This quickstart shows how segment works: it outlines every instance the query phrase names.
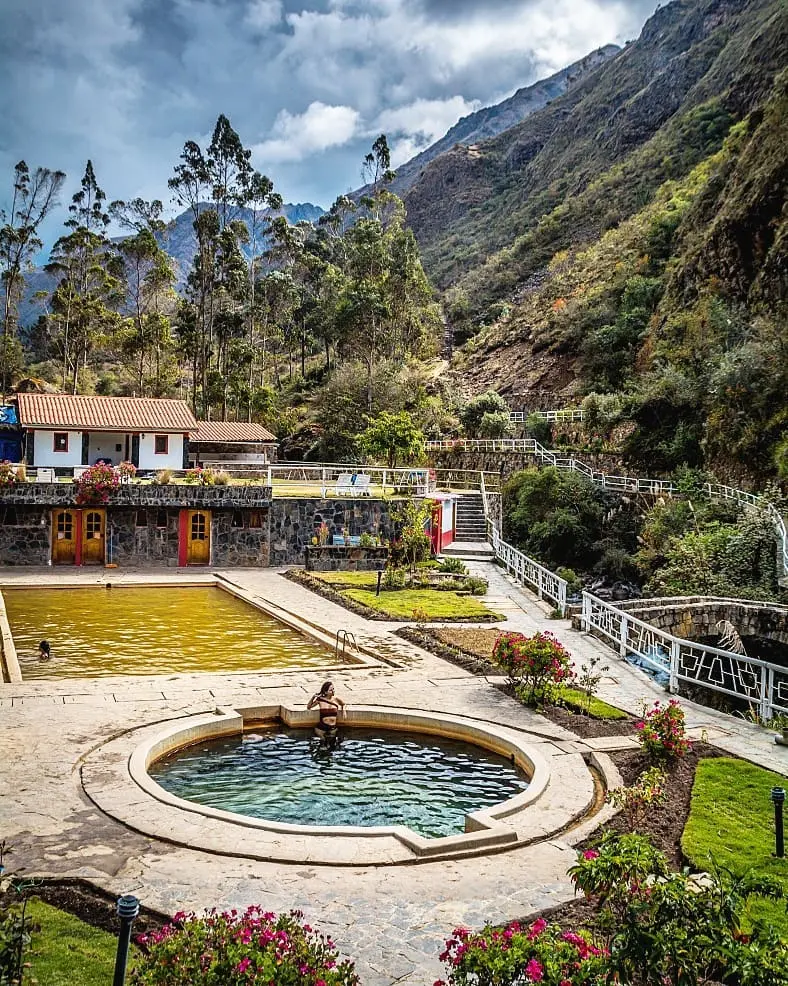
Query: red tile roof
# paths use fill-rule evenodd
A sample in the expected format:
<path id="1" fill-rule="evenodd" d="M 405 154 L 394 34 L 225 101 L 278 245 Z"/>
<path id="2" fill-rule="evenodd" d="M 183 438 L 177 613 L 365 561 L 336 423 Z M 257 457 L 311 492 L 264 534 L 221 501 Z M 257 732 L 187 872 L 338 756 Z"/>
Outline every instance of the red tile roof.
<path id="1" fill-rule="evenodd" d="M 21 394 L 17 396 L 20 424 L 26 428 L 68 428 L 87 431 L 174 432 L 192 432 L 197 426 L 197 422 L 185 401 L 168 399 L 123 397 L 81 396 L 58 394 Z"/>
<path id="2" fill-rule="evenodd" d="M 191 442 L 245 443 L 276 442 L 276 437 L 263 426 L 253 423 L 214 421 L 198 421 L 197 431 L 190 436 Z"/>

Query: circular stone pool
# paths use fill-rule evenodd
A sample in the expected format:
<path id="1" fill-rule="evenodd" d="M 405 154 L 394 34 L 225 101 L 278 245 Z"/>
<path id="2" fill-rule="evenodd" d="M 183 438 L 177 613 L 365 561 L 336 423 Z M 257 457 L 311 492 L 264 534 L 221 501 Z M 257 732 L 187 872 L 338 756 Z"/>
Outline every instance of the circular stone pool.
<path id="1" fill-rule="evenodd" d="M 346 729 L 340 748 L 330 751 L 321 746 L 309 730 L 280 728 L 198 743 L 175 752 L 148 767 L 150 776 L 167 791 L 180 798 L 206 806 L 269 821 L 318 826 L 380 826 L 403 825 L 429 839 L 463 833 L 467 814 L 505 801 L 528 789 L 528 777 L 507 758 L 474 745 L 442 737 L 380 729 Z"/>

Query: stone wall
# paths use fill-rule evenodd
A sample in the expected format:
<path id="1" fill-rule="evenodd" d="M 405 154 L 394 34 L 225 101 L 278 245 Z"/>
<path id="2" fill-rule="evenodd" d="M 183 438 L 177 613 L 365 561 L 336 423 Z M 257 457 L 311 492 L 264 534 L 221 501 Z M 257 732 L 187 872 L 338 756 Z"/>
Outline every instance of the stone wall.
<path id="1" fill-rule="evenodd" d="M 310 545 L 321 523 L 325 522 L 329 529 L 329 536 L 341 535 L 346 527 L 351 535 L 360 535 L 364 533 L 377 534 L 387 539 L 393 535 L 395 525 L 391 514 L 399 505 L 398 501 L 359 499 L 282 498 L 273 500 L 270 511 L 270 541 L 271 545 L 270 562 L 272 566 L 303 564 L 305 548 Z"/>
<path id="2" fill-rule="evenodd" d="M 388 547 L 362 547 L 327 545 L 317 546 L 309 545 L 305 549 L 305 567 L 307 571 L 381 571 L 385 569 L 389 552 Z"/>
<path id="3" fill-rule="evenodd" d="M 686 599 L 668 600 L 663 599 L 630 601 L 616 604 L 637 618 L 675 636 L 690 640 L 698 640 L 719 635 L 716 624 L 721 621 L 726 620 L 733 624 L 742 637 L 758 636 L 765 637 L 788 644 L 788 607 L 775 604 L 724 599 L 712 597 L 687 597 Z"/>
<path id="4" fill-rule="evenodd" d="M 271 487 L 263 485 L 233 486 L 205 486 L 198 484 L 143 485 L 138 483 L 122 484 L 111 493 L 107 506 L 193 508 L 215 509 L 254 508 L 267 507 L 271 501 Z M 71 483 L 24 483 L 0 487 L 0 509 L 5 506 L 30 505 L 54 507 L 76 506 L 76 486 Z"/>
<path id="5" fill-rule="evenodd" d="M 0 507 L 0 565 L 47 565 L 50 558 L 50 537 L 51 517 L 48 511 L 42 512 L 41 508 L 21 507 Z"/>
<path id="6" fill-rule="evenodd" d="M 523 453 L 447 450 L 430 453 L 431 466 L 438 469 L 481 471 L 497 473 L 505 480 L 516 472 L 539 465 L 538 461 L 534 456 Z M 628 471 L 622 464 L 620 457 L 604 454 L 581 454 L 578 459 L 594 470 L 614 475 L 627 475 Z M 440 475 L 438 481 L 440 485 Z"/>
<path id="7" fill-rule="evenodd" d="M 222 567 L 268 567 L 270 563 L 269 522 L 269 511 L 217 511 L 212 516 L 212 565 Z M 249 526 L 253 523 L 261 526 Z"/>
<path id="8" fill-rule="evenodd" d="M 110 509 L 107 514 L 108 542 L 107 560 L 116 563 L 120 567 L 176 567 L 178 563 L 179 509 Z"/>

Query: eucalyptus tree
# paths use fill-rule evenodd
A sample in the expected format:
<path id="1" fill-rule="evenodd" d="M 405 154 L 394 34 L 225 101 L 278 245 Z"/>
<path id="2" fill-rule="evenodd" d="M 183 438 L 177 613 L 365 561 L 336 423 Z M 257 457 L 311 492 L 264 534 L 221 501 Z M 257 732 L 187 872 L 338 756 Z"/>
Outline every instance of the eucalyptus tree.
<path id="1" fill-rule="evenodd" d="M 161 245 L 167 231 L 167 224 L 162 218 L 163 206 L 160 200 L 148 202 L 138 198 L 128 203 L 117 201 L 110 204 L 109 215 L 122 228 L 130 233 L 116 245 L 124 266 L 126 293 L 124 311 L 126 315 L 121 332 L 121 350 L 133 360 L 137 388 L 140 395 L 163 396 L 175 382 L 176 368 L 172 362 L 173 344 L 170 316 L 175 306 L 175 274 L 172 260 Z"/>
<path id="2" fill-rule="evenodd" d="M 195 307 L 197 325 L 197 352 L 192 355 L 192 402 L 196 412 L 199 399 L 203 415 L 208 415 L 210 405 L 208 379 L 211 372 L 220 372 L 228 353 L 228 326 L 235 325 L 236 308 L 251 283 L 248 269 L 242 281 L 237 279 L 239 250 L 249 239 L 248 228 L 240 222 L 247 206 L 252 205 L 255 226 L 258 220 L 257 214 L 268 208 L 281 208 L 281 199 L 275 195 L 271 181 L 256 172 L 251 163 L 251 152 L 245 148 L 225 115 L 219 115 L 209 146 L 204 150 L 194 141 L 187 141 L 169 184 L 176 202 L 191 212 L 197 247 L 193 267 L 188 279 L 189 296 Z M 218 324 L 222 327 L 219 345 L 214 344 Z M 257 247 L 257 229 L 253 248 Z M 223 410 L 227 402 L 223 395 Z"/>
<path id="3" fill-rule="evenodd" d="M 56 342 L 62 356 L 62 376 L 63 390 L 69 385 L 73 393 L 77 392 L 80 369 L 86 369 L 92 352 L 116 327 L 119 319 L 118 308 L 123 303 L 123 264 L 106 235 L 111 218 L 106 208 L 106 195 L 98 185 L 92 163 L 89 159 L 79 189 L 73 196 L 65 226 L 70 231 L 55 242 L 46 270 L 58 277 L 58 284 L 52 294 L 50 319 L 56 331 Z"/>
<path id="4" fill-rule="evenodd" d="M 3 289 L 3 321 L 0 386 L 4 400 L 9 385 L 11 349 L 16 338 L 18 318 L 18 304 L 23 291 L 25 273 L 32 267 L 35 254 L 43 246 L 38 232 L 42 222 L 58 202 L 59 193 L 65 180 L 65 173 L 41 167 L 31 170 L 22 159 L 14 168 L 12 194 L 8 211 L 0 209 L 0 279 Z"/>

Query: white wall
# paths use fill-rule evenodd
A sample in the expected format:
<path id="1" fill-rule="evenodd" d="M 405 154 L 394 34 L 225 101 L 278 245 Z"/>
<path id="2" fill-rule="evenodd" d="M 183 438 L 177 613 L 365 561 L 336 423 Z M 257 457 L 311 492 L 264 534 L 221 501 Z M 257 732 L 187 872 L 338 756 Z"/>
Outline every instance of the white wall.
<path id="1" fill-rule="evenodd" d="M 114 466 L 125 460 L 126 438 L 126 433 L 90 432 L 89 437 L 89 446 L 88 465 L 93 465 L 98 458 L 105 458 L 110 460 Z M 120 451 L 115 450 L 117 445 L 121 445 Z"/>
<path id="2" fill-rule="evenodd" d="M 150 432 L 140 435 L 139 462 L 139 470 L 151 470 L 172 469 L 179 470 L 183 468 L 183 450 L 184 438 L 183 434 L 169 434 L 168 451 L 167 455 L 155 454 L 155 433 Z"/>
<path id="3" fill-rule="evenodd" d="M 55 431 L 35 429 L 34 436 L 33 463 L 28 463 L 34 466 L 70 468 L 76 465 L 80 465 L 82 460 L 82 431 L 68 431 L 68 452 L 53 452 Z"/>

